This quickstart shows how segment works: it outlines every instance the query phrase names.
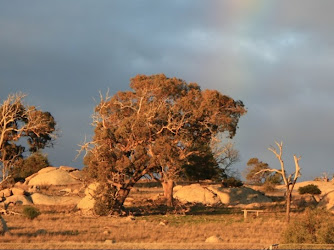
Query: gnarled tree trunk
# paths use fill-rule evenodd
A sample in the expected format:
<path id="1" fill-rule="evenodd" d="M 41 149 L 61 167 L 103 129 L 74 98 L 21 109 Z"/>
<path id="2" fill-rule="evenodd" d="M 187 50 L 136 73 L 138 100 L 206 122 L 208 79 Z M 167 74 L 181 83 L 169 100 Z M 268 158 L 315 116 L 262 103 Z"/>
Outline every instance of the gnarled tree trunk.
<path id="1" fill-rule="evenodd" d="M 117 208 L 115 209 L 122 209 L 123 207 L 123 205 L 130 192 L 130 189 L 133 187 L 129 188 L 120 189 L 118 193 L 116 201 L 117 201 L 116 204 L 117 204 L 115 208 L 113 209 Z"/>
<path id="2" fill-rule="evenodd" d="M 163 188 L 164 194 L 165 199 L 166 197 L 166 205 L 169 207 L 173 207 L 174 205 L 173 193 L 174 181 L 169 179 L 161 182 Z"/>

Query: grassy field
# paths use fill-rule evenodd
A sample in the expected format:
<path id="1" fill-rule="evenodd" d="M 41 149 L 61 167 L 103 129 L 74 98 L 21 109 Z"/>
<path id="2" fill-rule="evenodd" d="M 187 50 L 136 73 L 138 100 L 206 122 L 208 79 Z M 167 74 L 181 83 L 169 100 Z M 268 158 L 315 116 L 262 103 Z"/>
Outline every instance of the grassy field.
<path id="1" fill-rule="evenodd" d="M 1 237 L 1 248 L 37 248 L 92 248 L 136 248 L 226 248 L 262 248 L 271 244 L 280 242 L 280 233 L 285 224 L 279 218 L 272 215 L 263 215 L 258 218 L 250 218 L 244 222 L 242 214 L 190 215 L 155 215 L 135 217 L 133 221 L 129 218 L 105 217 L 91 217 L 68 213 L 43 213 L 33 221 L 20 216 L 4 216 L 11 233 Z M 206 238 L 214 235 L 221 238 L 221 243 L 205 243 Z"/>
<path id="2" fill-rule="evenodd" d="M 137 249 L 262 249 L 276 243 L 282 243 L 281 234 L 286 226 L 283 207 L 266 208 L 265 212 L 256 217 L 250 216 L 244 221 L 242 209 L 223 206 L 213 207 L 208 207 L 197 205 L 185 214 L 178 214 L 171 211 L 167 214 L 161 214 L 161 207 L 157 206 L 153 207 L 150 214 L 143 213 L 139 216 L 125 217 L 102 217 L 85 215 L 71 207 L 51 206 L 36 206 L 43 213 L 32 221 L 21 215 L 3 215 L 11 233 L 0 237 L 0 249 Z M 142 204 L 153 206 L 149 202 L 149 198 L 161 192 L 158 188 L 141 188 L 134 191 L 130 196 L 133 202 L 137 200 L 148 201 Z M 334 249 L 334 246 L 288 245 L 280 244 L 278 248 L 293 249 Z M 222 240 L 218 243 L 206 243 L 205 240 L 211 236 L 217 236 Z M 9 209 L 18 212 L 22 211 L 22 207 L 16 206 Z M 133 206 L 134 211 L 146 209 Z M 297 213 L 291 217 L 301 216 Z"/>

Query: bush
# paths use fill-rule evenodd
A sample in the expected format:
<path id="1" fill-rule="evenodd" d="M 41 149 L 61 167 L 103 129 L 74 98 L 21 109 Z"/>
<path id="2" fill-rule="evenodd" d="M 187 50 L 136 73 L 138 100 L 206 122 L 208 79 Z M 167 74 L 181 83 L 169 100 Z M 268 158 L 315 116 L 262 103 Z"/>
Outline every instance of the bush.
<path id="1" fill-rule="evenodd" d="M 14 177 L 15 181 L 16 182 L 22 180 L 23 180 L 27 177 L 37 172 L 43 168 L 50 166 L 47 156 L 43 154 L 40 152 L 35 152 L 25 159 L 21 159 L 17 165 L 11 169 L 11 170 L 10 174 Z"/>
<path id="2" fill-rule="evenodd" d="M 100 199 L 97 199 L 94 205 L 94 212 L 95 214 L 100 216 L 104 216 L 108 215 L 110 211 L 110 207 L 104 202 Z"/>
<path id="3" fill-rule="evenodd" d="M 274 183 L 270 182 L 265 182 L 263 185 L 264 191 L 267 192 L 272 192 L 276 190 L 275 186 L 276 186 Z"/>
<path id="4" fill-rule="evenodd" d="M 327 211 L 319 209 L 306 209 L 305 212 L 301 218 L 290 223 L 283 233 L 282 236 L 284 243 L 308 243 L 329 244 L 334 244 L 334 228 L 333 215 Z"/>
<path id="5" fill-rule="evenodd" d="M 298 192 L 299 190 L 299 194 L 310 194 L 314 195 L 317 194 L 321 194 L 321 190 L 319 189 L 317 185 L 311 184 L 301 187 L 299 187 Z"/>
<path id="6" fill-rule="evenodd" d="M 116 202 L 113 198 L 116 194 L 117 190 L 109 184 L 105 183 L 100 183 L 100 184 L 97 188 L 93 197 L 94 197 L 95 201 L 94 208 L 93 208 L 96 215 L 104 216 L 108 215 L 112 213 L 112 208 L 115 207 L 115 202 Z"/>
<path id="7" fill-rule="evenodd" d="M 39 210 L 37 208 L 30 206 L 25 206 L 23 209 L 23 215 L 28 218 L 32 220 L 37 217 L 41 214 Z"/>
<path id="8" fill-rule="evenodd" d="M 222 186 L 225 187 L 239 187 L 243 186 L 243 185 L 242 181 L 238 179 L 233 177 L 231 177 L 224 179 L 222 182 Z"/>

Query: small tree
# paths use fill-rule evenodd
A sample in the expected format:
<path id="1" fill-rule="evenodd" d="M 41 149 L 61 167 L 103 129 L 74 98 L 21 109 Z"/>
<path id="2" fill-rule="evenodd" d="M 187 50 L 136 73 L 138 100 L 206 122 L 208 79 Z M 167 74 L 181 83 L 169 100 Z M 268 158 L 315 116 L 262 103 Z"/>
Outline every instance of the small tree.
<path id="1" fill-rule="evenodd" d="M 244 173 L 245 173 L 245 177 L 248 182 L 252 184 L 260 184 L 264 183 L 267 178 L 271 173 L 262 170 L 266 170 L 269 169 L 269 165 L 268 164 L 261 161 L 260 162 L 258 158 L 251 158 L 247 163 L 247 167 Z M 262 171 L 261 172 L 261 173 L 258 172 Z"/>
<path id="2" fill-rule="evenodd" d="M 195 146 L 192 150 L 197 153 L 189 156 L 186 160 L 186 164 L 183 166 L 184 170 L 180 176 L 188 180 L 195 181 L 208 179 L 216 181 L 220 181 L 232 177 L 236 177 L 237 175 L 236 171 L 233 171 L 232 167 L 235 163 L 239 161 L 239 152 L 234 148 L 234 144 L 230 142 L 225 144 L 219 143 L 222 140 L 216 138 L 209 144 L 200 144 Z"/>
<path id="3" fill-rule="evenodd" d="M 52 115 L 48 112 L 43 112 L 37 109 L 33 106 L 24 105 L 23 100 L 26 95 L 19 93 L 13 95 L 9 95 L 7 99 L 0 105 L 0 165 L 2 181 L 0 183 L 5 181 L 9 178 L 9 174 L 11 170 L 16 164 L 19 159 L 22 158 L 22 154 L 25 150 L 25 147 L 20 144 L 23 138 L 26 138 L 30 151 L 33 152 L 48 146 L 52 146 L 52 140 L 56 137 L 54 136 L 56 123 Z"/>
<path id="4" fill-rule="evenodd" d="M 216 161 L 218 164 L 220 172 L 220 177 L 221 179 L 236 178 L 239 173 L 235 171 L 233 171 L 232 166 L 240 160 L 240 158 L 239 151 L 237 150 L 232 142 L 227 142 L 226 144 L 222 144 L 223 139 L 219 138 L 214 138 L 211 143 L 212 150 Z"/>
<path id="5" fill-rule="evenodd" d="M 281 142 L 282 143 L 275 142 L 279 150 L 279 152 L 273 147 L 268 148 L 268 151 L 269 150 L 274 153 L 274 154 L 280 162 L 281 170 L 277 169 L 269 168 L 265 168 L 256 173 L 260 174 L 264 172 L 274 172 L 279 174 L 282 176 L 286 190 L 285 194 L 286 198 L 286 221 L 289 222 L 290 220 L 290 210 L 292 194 L 293 189 L 297 180 L 300 175 L 300 171 L 299 160 L 302 158 L 295 155 L 294 156 L 295 168 L 295 172 L 291 174 L 288 177 L 287 175 L 282 157 L 282 151 L 283 143 Z"/>
<path id="6" fill-rule="evenodd" d="M 258 158 L 251 158 L 247 163 L 247 167 L 244 172 L 245 177 L 248 182 L 252 184 L 257 184 L 257 185 L 261 184 L 276 185 L 281 183 L 282 182 L 282 178 L 281 174 L 268 172 L 263 170 L 269 169 L 269 165 L 266 163 L 261 161 L 260 162 Z M 263 171 L 260 173 L 258 172 Z"/>
<path id="7" fill-rule="evenodd" d="M 29 176 L 37 172 L 43 168 L 50 166 L 47 155 L 43 154 L 39 151 L 33 153 L 26 158 L 20 161 L 10 170 L 10 174 L 14 179 L 16 181 L 24 179 Z"/>
<path id="8" fill-rule="evenodd" d="M 182 166 L 183 170 L 181 173 L 181 178 L 190 181 L 197 181 L 209 179 L 210 180 L 221 180 L 221 170 L 215 158 L 209 145 L 203 145 L 201 144 L 196 147 L 193 150 L 199 153 L 191 155 L 187 158 L 186 163 Z"/>
<path id="9" fill-rule="evenodd" d="M 321 191 L 318 186 L 313 184 L 311 184 L 301 187 L 300 186 L 298 190 L 299 194 L 309 194 L 314 195 L 321 194 Z"/>

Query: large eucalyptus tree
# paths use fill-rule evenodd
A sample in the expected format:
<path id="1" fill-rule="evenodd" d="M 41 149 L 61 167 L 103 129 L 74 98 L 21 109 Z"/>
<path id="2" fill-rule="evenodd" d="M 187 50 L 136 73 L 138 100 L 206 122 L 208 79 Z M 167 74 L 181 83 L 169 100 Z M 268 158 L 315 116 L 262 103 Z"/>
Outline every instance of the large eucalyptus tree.
<path id="1" fill-rule="evenodd" d="M 246 111 L 241 101 L 235 101 L 231 98 L 222 94 L 215 90 L 206 90 L 202 91 L 196 83 L 189 83 L 177 78 L 168 78 L 162 74 L 149 76 L 139 75 L 131 79 L 130 86 L 132 90 L 120 92 L 111 97 L 101 95 L 100 103 L 96 107 L 93 117 L 93 125 L 95 129 L 95 134 L 91 142 L 86 143 L 80 148 L 86 150 L 85 162 L 88 172 L 101 183 L 108 187 L 112 200 L 108 202 L 111 210 L 120 210 L 125 199 L 136 182 L 147 174 L 152 174 L 162 183 L 169 207 L 173 205 L 173 182 L 183 168 L 184 162 L 190 155 L 198 153 L 192 149 L 200 143 L 209 144 L 211 139 L 219 133 L 226 133 L 230 138 L 235 135 L 239 119 Z"/>

